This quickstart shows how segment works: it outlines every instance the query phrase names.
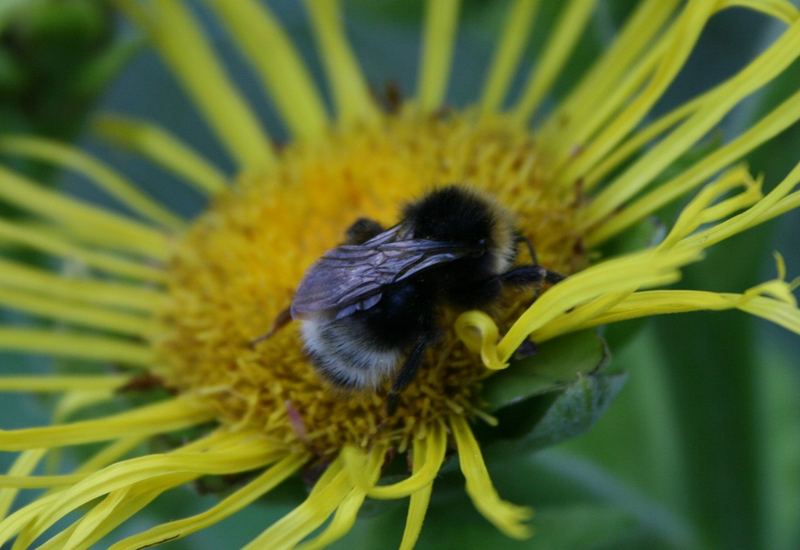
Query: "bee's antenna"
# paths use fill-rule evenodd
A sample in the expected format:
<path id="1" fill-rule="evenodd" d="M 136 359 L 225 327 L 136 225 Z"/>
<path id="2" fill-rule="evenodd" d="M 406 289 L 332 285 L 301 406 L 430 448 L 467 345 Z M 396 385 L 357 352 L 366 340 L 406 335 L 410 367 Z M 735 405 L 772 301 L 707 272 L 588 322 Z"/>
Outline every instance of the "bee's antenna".
<path id="1" fill-rule="evenodd" d="M 537 255 L 534 247 L 529 238 L 525 235 L 518 231 L 515 231 L 515 241 L 517 244 L 524 243 L 530 254 L 532 261 L 533 265 L 539 265 Z"/>
<path id="2" fill-rule="evenodd" d="M 281 329 L 292 321 L 291 310 L 288 306 L 277 315 L 269 331 L 253 339 L 248 342 L 249 347 L 254 348 L 261 343 L 267 340 L 276 334 Z"/>

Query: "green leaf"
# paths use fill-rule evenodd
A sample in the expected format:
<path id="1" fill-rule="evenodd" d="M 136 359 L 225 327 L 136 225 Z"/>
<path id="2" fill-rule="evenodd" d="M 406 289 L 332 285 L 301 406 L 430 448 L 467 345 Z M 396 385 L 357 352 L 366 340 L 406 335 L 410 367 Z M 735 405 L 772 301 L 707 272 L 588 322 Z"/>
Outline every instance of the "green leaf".
<path id="1" fill-rule="evenodd" d="M 501 440 L 493 443 L 492 454 L 511 454 L 545 448 L 576 436 L 588 430 L 605 412 L 624 384 L 627 377 L 626 373 L 600 374 L 580 375 L 577 381 L 562 391 L 532 399 L 516 406 L 506 408 L 498 413 L 499 425 L 492 435 Z"/>
<path id="2" fill-rule="evenodd" d="M 599 373 L 608 364 L 609 354 L 605 341 L 592 330 L 571 334 L 546 343 L 531 357 L 515 362 L 507 369 L 486 380 L 483 397 L 500 422 L 496 428 L 489 428 L 479 425 L 475 427 L 476 435 L 483 445 L 496 444 L 500 452 L 509 453 L 544 448 L 579 434 L 588 429 L 601 416 L 623 385 L 625 374 L 610 375 Z M 500 443 L 496 440 L 514 440 Z"/>
<path id="3" fill-rule="evenodd" d="M 787 399 L 783 396 L 762 394 L 759 390 L 765 383 L 763 370 L 774 367 L 761 359 L 754 327 L 763 323 L 737 311 L 717 314 L 696 314 L 657 320 L 662 352 L 675 404 L 686 472 L 686 492 L 690 499 L 690 511 L 704 533 L 708 546 L 734 549 L 771 548 L 775 517 L 792 513 L 786 509 L 777 509 L 784 501 L 768 499 L 767 458 L 774 451 L 764 434 L 768 428 L 764 400 Z M 772 234 L 777 222 L 771 222 L 713 247 L 703 262 L 686 270 L 683 287 L 739 292 L 774 274 L 770 254 L 776 245 Z M 795 124 L 747 157 L 752 172 L 765 174 L 766 190 L 784 177 L 798 161 L 797 148 L 800 124 Z M 736 134 L 749 127 L 779 102 L 797 91 L 800 63 L 796 62 L 729 124 Z M 797 249 L 797 232 L 786 231 L 786 252 Z M 774 40 L 774 34 L 763 32 L 763 45 Z M 797 263 L 797 254 L 788 257 L 789 266 Z"/>
<path id="4" fill-rule="evenodd" d="M 767 347 L 761 351 L 759 358 L 763 366 L 760 393 L 764 401 L 765 422 L 762 436 L 764 441 L 767 520 L 767 547 L 786 550 L 800 548 L 800 526 L 797 521 L 800 516 L 800 467 L 800 442 L 796 436 L 800 431 L 800 401 L 796 398 L 800 391 L 800 371 L 797 367 L 796 356 L 788 345 Z"/>
<path id="5" fill-rule="evenodd" d="M 567 335 L 544 344 L 538 349 L 535 355 L 513 363 L 506 369 L 490 377 L 485 383 L 483 397 L 488 402 L 490 410 L 495 410 L 524 401 L 532 397 L 564 389 L 578 381 L 581 376 L 598 371 L 608 363 L 609 355 L 605 342 L 593 330 Z"/>
<path id="6" fill-rule="evenodd" d="M 424 535 L 417 550 L 442 548 L 441 541 L 446 540 L 449 548 L 457 548 L 465 550 L 480 550 L 493 547 L 506 549 L 525 548 L 534 548 L 559 550 L 563 549 L 610 548 L 630 537 L 637 527 L 636 521 L 623 511 L 618 509 L 596 505 L 576 505 L 572 506 L 538 508 L 533 522 L 535 535 L 530 540 L 516 541 L 505 536 L 492 525 L 484 519 L 478 518 L 474 521 L 458 521 L 453 518 L 448 522 L 436 521 L 426 521 Z"/>

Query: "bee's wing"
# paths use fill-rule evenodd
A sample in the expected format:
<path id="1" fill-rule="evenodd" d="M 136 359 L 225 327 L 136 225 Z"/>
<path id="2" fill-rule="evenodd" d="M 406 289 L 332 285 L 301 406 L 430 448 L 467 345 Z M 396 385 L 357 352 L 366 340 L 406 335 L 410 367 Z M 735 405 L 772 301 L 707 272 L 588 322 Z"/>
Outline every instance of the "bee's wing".
<path id="1" fill-rule="evenodd" d="M 297 319 L 319 314 L 330 314 L 339 319 L 373 307 L 380 301 L 384 288 L 434 266 L 449 262 L 474 253 L 474 250 L 457 244 L 420 239 L 393 240 L 384 234 L 394 231 L 391 229 L 360 245 L 342 245 L 328 252 L 309 269 L 297 290 L 291 306 L 292 317 Z"/>

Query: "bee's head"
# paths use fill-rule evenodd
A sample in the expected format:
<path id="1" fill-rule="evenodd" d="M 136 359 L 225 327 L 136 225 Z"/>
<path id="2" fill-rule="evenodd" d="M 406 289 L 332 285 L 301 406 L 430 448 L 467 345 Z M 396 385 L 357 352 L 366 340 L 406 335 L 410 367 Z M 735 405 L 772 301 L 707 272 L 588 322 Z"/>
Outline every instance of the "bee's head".
<path id="1" fill-rule="evenodd" d="M 451 185 L 436 190 L 417 201 L 409 204 L 405 210 L 405 222 L 409 225 L 414 238 L 460 243 L 488 250 L 492 247 L 498 221 L 492 204 L 474 192 L 462 186 Z"/>

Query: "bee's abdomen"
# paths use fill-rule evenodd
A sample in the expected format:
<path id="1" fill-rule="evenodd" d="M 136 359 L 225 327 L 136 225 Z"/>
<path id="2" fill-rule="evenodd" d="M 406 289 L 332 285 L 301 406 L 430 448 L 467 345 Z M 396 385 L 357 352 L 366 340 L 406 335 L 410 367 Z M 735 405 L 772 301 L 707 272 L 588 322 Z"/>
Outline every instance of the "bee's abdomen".
<path id="1" fill-rule="evenodd" d="M 346 389 L 358 389 L 375 388 L 394 372 L 402 358 L 402 349 L 376 347 L 375 340 L 369 335 L 369 327 L 362 321 L 356 318 L 346 318 L 339 320 L 323 320 L 313 319 L 302 322 L 302 332 L 307 352 L 317 368 L 318 372 L 334 385 Z"/>

